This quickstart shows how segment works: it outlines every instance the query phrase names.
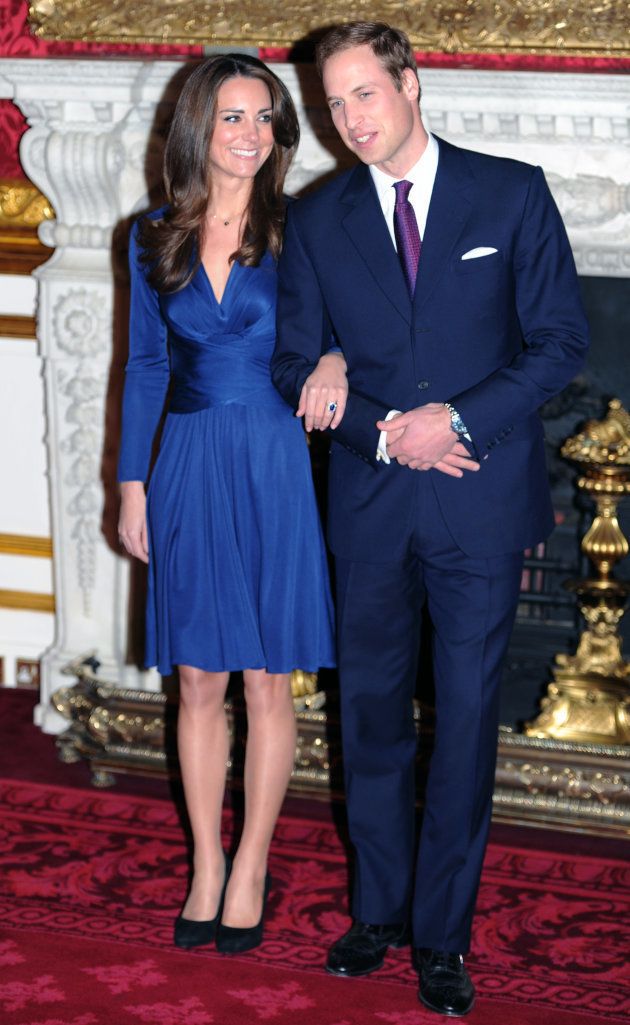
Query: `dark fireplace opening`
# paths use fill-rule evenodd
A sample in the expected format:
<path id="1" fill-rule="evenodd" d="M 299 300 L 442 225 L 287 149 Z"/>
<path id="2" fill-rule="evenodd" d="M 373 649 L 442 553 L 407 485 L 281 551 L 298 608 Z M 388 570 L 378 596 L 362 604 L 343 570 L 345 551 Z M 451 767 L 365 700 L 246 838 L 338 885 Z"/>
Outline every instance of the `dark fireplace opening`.
<path id="1" fill-rule="evenodd" d="M 580 550 L 581 539 L 591 523 L 595 509 L 594 503 L 579 494 L 575 485 L 578 469 L 560 456 L 560 448 L 566 438 L 577 433 L 585 420 L 604 416 L 610 399 L 616 397 L 628 408 L 630 401 L 630 281 L 622 278 L 582 278 L 581 282 L 583 299 L 591 329 L 591 348 L 584 372 L 561 394 L 541 410 L 545 426 L 548 464 L 557 526 L 549 540 L 527 553 L 519 609 L 505 667 L 501 698 L 501 722 L 516 729 L 537 714 L 540 700 L 550 680 L 554 657 L 557 652 L 574 652 L 583 624 L 574 596 L 562 586 L 567 579 L 592 575 L 592 568 Z M 619 507 L 619 522 L 624 533 L 630 540 L 630 499 Z M 630 612 L 620 623 L 625 655 L 630 657 Z M 615 574 L 621 579 L 630 579 L 630 562 L 629 558 L 620 563 Z"/>

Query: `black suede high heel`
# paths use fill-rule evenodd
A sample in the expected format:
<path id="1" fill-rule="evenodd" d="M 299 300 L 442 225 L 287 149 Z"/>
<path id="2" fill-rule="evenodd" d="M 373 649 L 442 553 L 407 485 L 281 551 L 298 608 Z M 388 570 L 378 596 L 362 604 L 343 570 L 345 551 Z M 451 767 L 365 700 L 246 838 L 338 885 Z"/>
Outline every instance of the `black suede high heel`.
<path id="1" fill-rule="evenodd" d="M 263 937 L 263 924 L 267 900 L 271 886 L 271 876 L 266 873 L 261 916 L 257 924 L 251 927 L 234 927 L 226 926 L 220 922 L 216 931 L 216 950 L 224 954 L 233 954 L 242 953 L 255 948 L 261 944 Z"/>
<path id="2" fill-rule="evenodd" d="M 226 889 L 232 866 L 232 862 L 228 855 L 225 855 L 225 877 L 219 900 L 217 913 L 213 919 L 199 921 L 187 919 L 180 915 L 176 919 L 174 925 L 174 942 L 176 946 L 185 949 L 190 949 L 212 943 L 215 938 L 219 922 L 221 917 Z"/>

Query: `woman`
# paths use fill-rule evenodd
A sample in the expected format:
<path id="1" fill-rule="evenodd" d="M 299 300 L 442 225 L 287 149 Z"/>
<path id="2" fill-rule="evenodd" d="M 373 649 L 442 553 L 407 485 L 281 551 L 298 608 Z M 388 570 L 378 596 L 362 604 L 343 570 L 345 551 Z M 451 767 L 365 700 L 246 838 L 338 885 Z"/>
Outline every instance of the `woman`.
<path id="1" fill-rule="evenodd" d="M 169 205 L 136 223 L 130 245 L 131 284 L 130 349 L 123 407 L 120 538 L 128 552 L 149 564 L 146 663 L 167 674 L 178 665 L 180 684 L 178 750 L 185 795 L 194 841 L 193 877 L 187 899 L 175 925 L 175 944 L 188 948 L 213 941 L 225 954 L 244 951 L 260 944 L 269 879 L 266 869 L 269 845 L 294 762 L 296 735 L 289 673 L 296 667 L 311 671 L 334 664 L 331 605 L 325 557 L 302 426 L 271 385 L 269 365 L 275 337 L 276 259 L 280 250 L 284 215 L 283 181 L 300 135 L 295 111 L 285 85 L 255 57 L 222 54 L 203 63 L 189 76 L 176 108 L 165 151 L 165 184 Z M 232 866 L 221 848 L 220 826 L 228 752 L 228 733 L 224 705 L 229 672 L 242 669 L 248 720 L 244 828 Z M 343 412 L 343 358 L 333 353 L 324 356 L 311 389 L 310 408 L 318 407 L 315 426 L 333 425 Z M 168 411 L 146 501 L 144 484 L 168 388 Z M 339 388 L 319 389 L 326 364 Z"/>

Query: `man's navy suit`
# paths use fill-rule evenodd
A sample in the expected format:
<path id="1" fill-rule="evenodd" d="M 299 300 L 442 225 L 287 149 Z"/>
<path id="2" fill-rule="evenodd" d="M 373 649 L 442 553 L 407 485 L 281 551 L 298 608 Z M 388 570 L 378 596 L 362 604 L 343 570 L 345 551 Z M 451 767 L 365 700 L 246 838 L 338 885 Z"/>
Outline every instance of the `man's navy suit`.
<path id="1" fill-rule="evenodd" d="M 543 540 L 554 527 L 538 408 L 567 384 L 581 367 L 588 343 L 573 258 L 562 222 L 539 167 L 467 151 L 439 140 L 439 158 L 412 300 L 367 167 L 361 164 L 290 207 L 279 272 L 278 339 L 272 366 L 275 385 L 295 405 L 303 383 L 334 336 L 347 362 L 350 392 L 344 419 L 332 436 L 329 489 L 328 540 L 337 561 L 340 683 L 348 816 L 357 857 L 353 909 L 356 918 L 375 924 L 405 921 L 411 907 L 416 945 L 465 953 L 489 824 L 495 763 L 499 673 L 515 614 L 523 549 Z M 469 432 L 481 470 L 456 477 L 377 462 L 378 421 L 393 409 L 405 411 L 434 401 L 453 404 Z M 413 819 L 415 734 L 410 712 L 418 653 L 419 608 L 426 598 L 432 623 L 437 725 L 415 873 Z M 462 256 L 482 246 L 495 253 L 463 260 Z"/>

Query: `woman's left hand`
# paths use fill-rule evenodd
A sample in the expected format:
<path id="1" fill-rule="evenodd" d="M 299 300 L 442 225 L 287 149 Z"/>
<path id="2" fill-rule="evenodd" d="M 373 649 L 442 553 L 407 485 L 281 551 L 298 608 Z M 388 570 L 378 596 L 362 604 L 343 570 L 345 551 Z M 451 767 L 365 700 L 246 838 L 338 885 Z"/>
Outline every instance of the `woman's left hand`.
<path id="1" fill-rule="evenodd" d="M 296 416 L 303 416 L 305 429 L 309 432 L 314 429 L 323 430 L 329 427 L 334 430 L 342 420 L 345 410 L 348 392 L 347 365 L 341 352 L 331 352 L 322 356 L 314 370 L 305 381 L 301 393 Z"/>

